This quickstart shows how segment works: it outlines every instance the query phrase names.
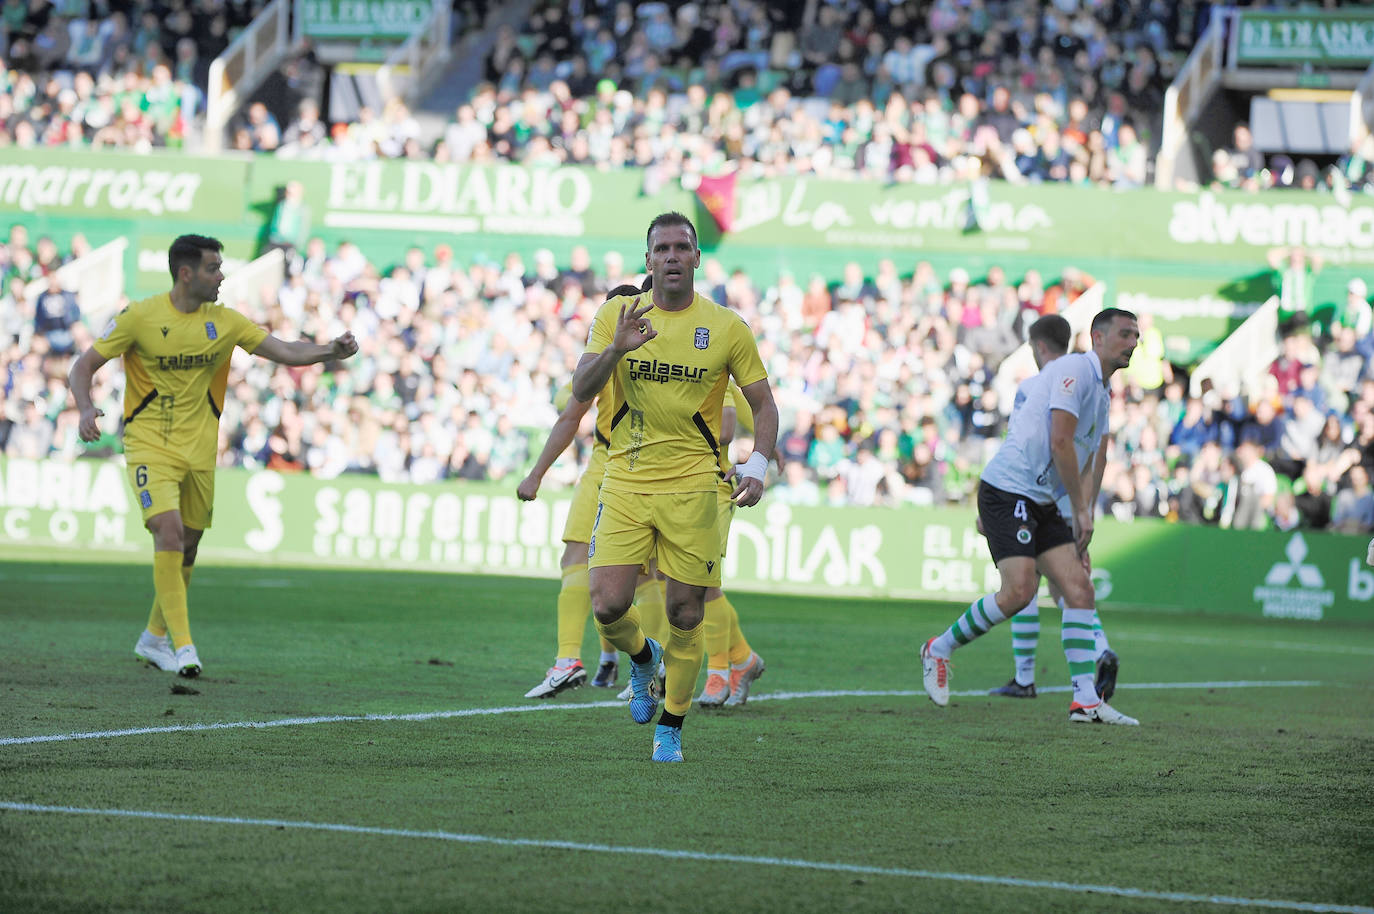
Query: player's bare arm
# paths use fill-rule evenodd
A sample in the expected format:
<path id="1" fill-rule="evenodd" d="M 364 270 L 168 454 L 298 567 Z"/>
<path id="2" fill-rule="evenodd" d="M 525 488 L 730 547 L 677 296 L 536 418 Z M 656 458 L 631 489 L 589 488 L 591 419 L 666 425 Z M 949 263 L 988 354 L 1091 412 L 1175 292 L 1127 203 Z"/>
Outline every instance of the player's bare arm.
<path id="1" fill-rule="evenodd" d="M 358 352 L 358 344 L 352 333 L 347 331 L 327 344 L 319 344 L 301 340 L 287 342 L 269 334 L 251 353 L 263 357 L 275 362 L 291 366 L 300 366 L 346 359 Z"/>
<path id="2" fill-rule="evenodd" d="M 583 417 L 589 409 L 592 401 L 581 401 L 572 396 L 551 429 L 547 440 L 530 472 L 517 486 L 517 495 L 521 500 L 530 501 L 535 499 L 544 476 L 554 462 L 567 448 L 572 442 Z"/>
<path id="3" fill-rule="evenodd" d="M 1085 470 L 1082 480 L 1085 492 L 1084 496 L 1089 514 L 1094 514 L 1100 493 L 1111 435 L 1104 435 L 1098 449 L 1089 465 Z M 1091 559 L 1088 551 L 1085 549 L 1079 554 L 1086 571 L 1091 575 Z"/>
<path id="4" fill-rule="evenodd" d="M 105 414 L 93 405 L 91 397 L 91 386 L 94 373 L 109 360 L 93 348 L 88 348 L 74 363 L 69 374 L 69 385 L 80 416 L 78 430 L 79 436 L 83 441 L 92 442 L 98 440 L 101 433 L 97 420 Z"/>
<path id="5" fill-rule="evenodd" d="M 637 296 L 627 307 L 623 302 L 620 306 L 612 344 L 599 353 L 584 353 L 574 374 L 572 395 L 576 400 L 591 401 L 606 384 L 620 359 L 627 353 L 639 348 L 658 335 L 646 315 L 653 307 L 653 300 L 641 305 L 644 296 Z"/>
<path id="6" fill-rule="evenodd" d="M 1074 440 L 1079 418 L 1066 410 L 1051 409 L 1050 447 L 1054 465 L 1069 496 L 1073 510 L 1072 520 L 1076 545 L 1080 555 L 1087 550 L 1093 531 L 1093 517 L 1090 503 L 1086 504 L 1086 494 L 1079 469 Z"/>
<path id="7" fill-rule="evenodd" d="M 779 422 L 777 409 L 768 380 L 765 378 L 740 388 L 751 408 L 754 418 L 754 449 L 748 460 L 735 467 L 735 477 L 738 483 L 731 496 L 740 507 L 752 506 L 758 503 L 763 493 L 763 478 L 768 461 L 773 458 Z"/>
<path id="8" fill-rule="evenodd" d="M 1111 434 L 1103 435 L 1092 465 L 1091 488 L 1087 490 L 1090 505 L 1095 505 L 1100 494 L 1109 448 L 1112 438 Z"/>

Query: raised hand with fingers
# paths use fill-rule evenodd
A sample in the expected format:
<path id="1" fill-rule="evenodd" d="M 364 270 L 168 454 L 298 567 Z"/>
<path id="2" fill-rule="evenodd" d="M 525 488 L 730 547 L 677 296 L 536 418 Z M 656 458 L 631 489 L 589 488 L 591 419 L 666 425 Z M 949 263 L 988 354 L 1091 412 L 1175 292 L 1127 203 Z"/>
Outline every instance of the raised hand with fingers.
<path id="1" fill-rule="evenodd" d="M 652 299 L 641 307 L 642 296 L 637 296 L 628 308 L 622 304 L 619 311 L 613 343 L 613 347 L 619 352 L 628 352 L 637 349 L 658 335 L 653 327 L 651 321 L 645 316 L 653 307 Z"/>

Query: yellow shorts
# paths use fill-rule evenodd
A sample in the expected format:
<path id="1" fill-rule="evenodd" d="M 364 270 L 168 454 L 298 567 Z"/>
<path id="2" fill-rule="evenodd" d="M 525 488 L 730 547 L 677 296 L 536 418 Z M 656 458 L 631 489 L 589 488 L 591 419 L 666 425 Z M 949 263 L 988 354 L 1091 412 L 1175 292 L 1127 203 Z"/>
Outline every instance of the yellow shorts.
<path id="1" fill-rule="evenodd" d="M 151 517 L 170 511 L 181 511 L 183 527 L 202 530 L 211 527 L 214 494 L 214 470 L 198 470 L 155 464 L 131 464 L 127 466 L 128 477 L 145 524 Z"/>
<path id="2" fill-rule="evenodd" d="M 728 535 L 734 512 L 737 506 L 731 497 L 733 486 L 723 486 L 717 489 L 717 523 L 720 542 L 720 553 L 723 558 L 727 554 Z"/>
<path id="3" fill-rule="evenodd" d="M 589 543 L 595 518 L 601 483 L 604 476 L 606 452 L 603 447 L 598 446 L 594 450 L 587 469 L 583 474 L 576 485 L 562 536 L 564 542 Z"/>
<path id="4" fill-rule="evenodd" d="M 602 490 L 589 549 L 589 567 L 644 565 L 656 551 L 659 570 L 668 577 L 694 586 L 719 587 L 721 579 L 720 557 L 721 551 L 718 497 L 715 491 L 649 495 Z"/>

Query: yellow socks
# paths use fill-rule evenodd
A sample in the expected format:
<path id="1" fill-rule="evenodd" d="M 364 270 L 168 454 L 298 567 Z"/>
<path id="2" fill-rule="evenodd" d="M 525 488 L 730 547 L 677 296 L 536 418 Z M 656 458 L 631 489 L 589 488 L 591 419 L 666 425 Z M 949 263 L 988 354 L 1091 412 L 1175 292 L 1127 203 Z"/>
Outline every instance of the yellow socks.
<path id="1" fill-rule="evenodd" d="M 723 595 L 705 603 L 704 629 L 705 651 L 708 657 L 708 670 L 728 670 L 731 626 L 738 616 L 727 598 Z"/>
<path id="2" fill-rule="evenodd" d="M 729 660 L 732 665 L 743 664 L 750 657 L 752 650 L 744 636 L 740 627 L 737 613 L 731 606 L 731 628 L 729 642 Z"/>
<path id="3" fill-rule="evenodd" d="M 724 594 L 722 596 L 705 604 L 705 634 L 706 652 L 709 658 L 708 670 L 727 670 L 731 664 L 745 663 L 752 650 L 741 630 L 737 612 Z"/>
<path id="4" fill-rule="evenodd" d="M 167 633 L 167 629 L 159 601 L 155 594 L 147 626 L 149 633 L 157 637 L 164 637 Z M 181 575 L 185 584 L 187 592 L 189 593 L 189 584 L 194 566 L 182 565 L 181 570 Z"/>
<path id="5" fill-rule="evenodd" d="M 640 624 L 640 615 L 636 606 L 632 606 L 620 619 L 608 624 L 603 624 L 598 620 L 596 624 L 602 638 L 614 648 L 633 656 L 645 648 L 645 637 Z"/>
<path id="6" fill-rule="evenodd" d="M 667 713 L 684 716 L 690 707 L 703 659 L 704 638 L 703 623 L 690 630 L 683 630 L 670 625 L 668 638 L 664 646 L 663 660 L 666 670 L 666 684 L 664 702 L 664 709 Z"/>
<path id="7" fill-rule="evenodd" d="M 635 595 L 635 605 L 639 610 L 644 634 L 653 638 L 661 644 L 665 643 L 668 636 L 669 625 L 666 615 L 663 582 L 652 578 L 638 586 Z"/>
<path id="8" fill-rule="evenodd" d="M 161 610 L 162 619 L 172 639 L 174 650 L 192 643 L 188 619 L 186 577 L 182 572 L 183 552 L 179 551 L 154 551 L 154 583 L 158 606 Z"/>
<path id="9" fill-rule="evenodd" d="M 582 642 L 587 618 L 591 611 L 588 564 L 582 563 L 565 567 L 562 572 L 562 581 L 557 603 L 557 636 L 558 644 L 557 657 L 580 658 Z"/>

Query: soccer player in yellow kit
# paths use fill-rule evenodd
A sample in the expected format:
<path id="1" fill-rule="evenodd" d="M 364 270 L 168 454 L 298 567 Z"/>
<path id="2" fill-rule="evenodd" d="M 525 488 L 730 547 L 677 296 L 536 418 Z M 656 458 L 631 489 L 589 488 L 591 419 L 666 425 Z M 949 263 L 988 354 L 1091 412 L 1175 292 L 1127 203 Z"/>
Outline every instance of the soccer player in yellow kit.
<path id="1" fill-rule="evenodd" d="M 646 266 L 652 277 L 652 294 L 608 300 L 598 311 L 573 382 L 573 396 L 587 401 L 611 381 L 613 400 L 611 443 L 589 550 L 590 591 L 598 628 L 606 640 L 631 656 L 631 719 L 648 724 L 659 704 L 650 687 L 661 659 L 666 667 L 665 707 L 654 733 L 653 761 L 682 762 L 681 729 L 701 667 L 703 605 L 706 588 L 719 587 L 721 547 L 716 499 L 722 405 L 731 376 L 738 383 L 753 412 L 756 428 L 753 454 L 734 470 L 738 483 L 731 495 L 739 506 L 753 506 L 762 495 L 764 471 L 776 444 L 778 414 L 752 332 L 737 314 L 694 292 L 693 278 L 701 257 L 692 221 L 678 212 L 656 216 L 647 232 Z M 670 630 L 666 646 L 644 635 L 632 603 L 640 568 L 654 550 L 666 579 L 666 607 Z"/>
<path id="2" fill-rule="evenodd" d="M 741 629 L 736 610 L 720 588 L 714 587 L 707 590 L 704 597 L 704 633 L 708 670 L 706 684 L 697 701 L 701 708 L 737 707 L 746 703 L 752 683 L 766 670 L 763 658 L 752 650 Z M 731 470 L 727 450 L 737 428 L 753 432 L 752 412 L 737 385 L 731 384 L 723 408 L 720 443 L 721 451 L 720 465 L 722 477 L 717 488 L 718 525 L 723 559 L 735 506 L 731 495 L 733 485 L 725 479 Z"/>
<path id="3" fill-rule="evenodd" d="M 592 608 L 588 582 L 588 551 L 610 439 L 612 411 L 609 405 L 612 396 L 609 384 L 596 395 L 595 441 L 587 467 L 575 488 L 563 534 L 565 549 L 561 561 L 562 581 L 557 604 L 557 651 L 554 663 L 540 683 L 526 693 L 525 698 L 548 698 L 582 685 L 588 678 L 580 657 L 584 627 Z M 534 466 L 517 487 L 518 498 L 527 501 L 536 499 L 542 479 L 559 455 L 571 444 L 582 418 L 593 403 L 572 398 L 570 385 L 557 395 L 566 401 Z M 646 622 L 653 618 L 660 629 L 666 626 L 662 592 L 653 578 L 642 578 L 636 592 L 635 603 Z M 598 669 L 591 685 L 613 689 L 619 676 L 616 648 L 603 640 Z M 642 290 L 627 283 L 612 290 L 607 297 L 634 296 Z"/>
<path id="4" fill-rule="evenodd" d="M 305 365 L 351 357 L 359 347 L 350 332 L 326 344 L 281 341 L 232 309 L 215 302 L 223 277 L 222 243 L 206 236 L 182 235 L 169 248 L 169 267 L 173 280 L 172 291 L 133 303 L 112 320 L 100 337 L 74 364 L 68 379 L 79 414 L 79 435 L 86 442 L 99 438 L 102 412 L 93 406 L 90 393 L 93 374 L 112 357 L 123 355 L 126 379 L 123 436 L 129 481 L 154 542 L 154 601 L 147 627 L 135 646 L 135 654 L 152 665 L 190 677 L 202 671 L 188 622 L 187 589 L 202 533 L 211 525 L 220 414 L 223 408 L 231 355 L 235 347 L 286 365 Z"/>

